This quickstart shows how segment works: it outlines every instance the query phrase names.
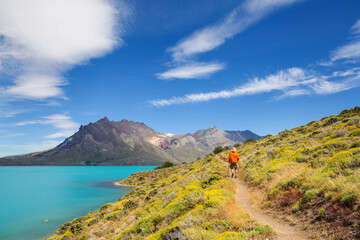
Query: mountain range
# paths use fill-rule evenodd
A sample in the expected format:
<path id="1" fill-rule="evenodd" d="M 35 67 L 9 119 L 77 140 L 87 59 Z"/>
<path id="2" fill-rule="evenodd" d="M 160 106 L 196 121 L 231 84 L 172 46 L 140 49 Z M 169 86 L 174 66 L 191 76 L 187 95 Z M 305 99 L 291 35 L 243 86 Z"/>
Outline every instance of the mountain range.
<path id="1" fill-rule="evenodd" d="M 106 117 L 95 122 L 84 126 L 82 124 L 76 133 L 54 148 L 40 152 L 11 156 L 0 158 L 0 165 L 111 165 L 159 165 L 166 161 L 170 161 L 174 163 L 190 162 L 211 153 L 215 146 L 232 146 L 236 143 L 242 143 L 250 138 L 256 140 L 262 138 L 249 130 L 243 131 L 224 131 L 214 126 L 204 130 L 200 130 L 194 133 L 177 135 L 160 133 L 152 129 L 143 123 L 125 120 L 117 121 L 111 121 Z"/>

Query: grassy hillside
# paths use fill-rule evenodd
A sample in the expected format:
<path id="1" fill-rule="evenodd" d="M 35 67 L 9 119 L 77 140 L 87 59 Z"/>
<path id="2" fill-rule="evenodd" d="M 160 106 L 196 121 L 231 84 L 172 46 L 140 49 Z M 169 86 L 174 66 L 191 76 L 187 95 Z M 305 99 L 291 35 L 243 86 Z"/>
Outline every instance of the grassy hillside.
<path id="1" fill-rule="evenodd" d="M 284 131 L 275 136 L 267 136 L 257 141 L 249 141 L 237 148 L 242 161 L 242 178 L 252 187 L 254 199 L 265 209 L 274 212 L 279 216 L 284 216 L 290 221 L 309 230 L 321 239 L 360 239 L 360 107 L 343 111 L 338 115 L 325 118 L 291 130 Z M 268 226 L 258 226 L 237 205 L 234 197 L 236 185 L 225 174 L 228 167 L 218 159 L 229 155 L 227 150 L 215 156 L 209 156 L 191 163 L 169 168 L 137 173 L 119 183 L 140 186 L 116 202 L 104 205 L 98 210 L 61 226 L 51 239 L 266 239 L 273 234 Z"/>
<path id="2" fill-rule="evenodd" d="M 238 151 L 243 163 L 244 170 L 243 175 L 244 180 L 257 189 L 256 195 L 263 207 L 275 211 L 287 212 L 296 221 L 302 222 L 306 228 L 313 228 L 321 235 L 338 239 L 360 239 L 360 118 L 360 108 L 356 107 L 352 109 L 343 111 L 339 115 L 327 117 L 322 119 L 294 129 L 284 131 L 275 136 L 267 136 L 255 142 L 249 142 L 239 147 Z M 225 152 L 223 156 L 229 154 Z"/>
<path id="3" fill-rule="evenodd" d="M 119 183 L 124 184 L 141 186 L 136 189 L 114 203 L 110 203 L 103 206 L 98 210 L 61 226 L 50 239 L 265 239 L 272 234 L 269 226 L 259 226 L 248 217 L 237 205 L 234 197 L 235 187 L 234 183 L 225 177 L 226 167 L 217 157 L 210 156 L 189 164 L 180 165 L 175 167 L 137 173 Z"/>

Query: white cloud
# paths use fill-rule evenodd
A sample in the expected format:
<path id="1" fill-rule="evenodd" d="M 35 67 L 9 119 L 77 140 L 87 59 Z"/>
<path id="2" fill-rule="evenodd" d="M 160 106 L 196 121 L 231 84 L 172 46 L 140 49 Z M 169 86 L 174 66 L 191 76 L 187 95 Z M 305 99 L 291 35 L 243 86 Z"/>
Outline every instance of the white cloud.
<path id="1" fill-rule="evenodd" d="M 74 122 L 70 116 L 61 114 L 55 114 L 53 115 L 43 117 L 43 119 L 39 120 L 27 121 L 19 122 L 14 125 L 19 126 L 38 124 L 51 125 L 60 131 L 57 132 L 52 134 L 51 134 L 45 137 L 51 139 L 63 137 L 68 137 L 75 133 L 78 129 L 80 125 L 80 124 Z"/>
<path id="2" fill-rule="evenodd" d="M 353 41 L 338 48 L 332 55 L 331 59 L 332 61 L 336 61 L 344 59 L 355 59 L 359 60 L 360 58 L 360 20 L 358 20 L 352 27 L 351 29 L 355 38 Z"/>
<path id="3" fill-rule="evenodd" d="M 344 82 L 336 83 L 338 82 L 330 82 L 326 80 L 321 80 L 317 82 L 316 82 L 312 87 L 316 94 L 330 94 L 339 92 L 347 90 L 351 88 L 353 88 L 352 87 Z"/>
<path id="4" fill-rule="evenodd" d="M 351 30 L 352 30 L 354 34 L 360 34 L 360 20 L 359 20 L 352 26 Z"/>
<path id="5" fill-rule="evenodd" d="M 157 107 L 169 106 L 170 105 L 187 103 L 196 102 L 204 102 L 216 99 L 221 99 L 228 98 L 245 95 L 251 95 L 260 93 L 269 92 L 275 90 L 281 90 L 283 91 L 292 87 L 302 85 L 306 85 L 312 83 L 316 80 L 311 76 L 306 74 L 304 70 L 299 68 L 292 68 L 280 71 L 275 74 L 272 74 L 262 79 L 255 78 L 249 82 L 241 86 L 231 90 L 225 90 L 217 92 L 202 93 L 196 94 L 189 94 L 182 97 L 175 97 L 168 99 L 162 99 L 154 100 L 150 101 L 150 104 Z"/>
<path id="6" fill-rule="evenodd" d="M 47 124 L 50 124 L 61 131 L 58 132 L 47 136 L 47 138 L 51 138 L 68 137 L 73 134 L 78 130 L 80 124 L 77 123 L 73 121 L 72 120 L 70 116 L 63 115 L 59 114 L 43 117 L 47 120 L 43 121 Z"/>
<path id="7" fill-rule="evenodd" d="M 129 10 L 121 0 L 115 7 L 113 0 L 13 0 L 10 1 L 0 1 L 0 71 L 12 74 L 15 80 L 13 85 L 6 89 L 6 94 L 22 98 L 43 100 L 47 98 L 64 96 L 61 86 L 67 83 L 62 76 L 64 72 L 77 65 L 86 63 L 92 58 L 100 57 L 122 44 L 121 36 L 124 30 L 123 22 L 129 14 Z"/>
<path id="8" fill-rule="evenodd" d="M 207 67 L 200 65 L 204 65 L 204 63 L 194 63 L 188 64 L 196 55 L 210 51 L 218 47 L 223 44 L 229 39 L 245 30 L 250 26 L 260 20 L 273 11 L 279 8 L 290 5 L 301 0 L 247 0 L 234 9 L 224 18 L 216 23 L 196 31 L 189 36 L 181 40 L 174 46 L 167 50 L 171 53 L 173 64 L 178 66 L 162 73 L 157 74 L 158 78 L 163 79 L 173 79 L 177 78 L 181 79 L 198 78 L 202 78 L 210 75 L 224 68 L 223 64 L 215 66 L 209 62 Z"/>
<path id="9" fill-rule="evenodd" d="M 47 99 L 45 98 L 64 96 L 61 86 L 65 85 L 66 81 L 61 78 L 63 77 L 58 77 L 46 75 L 30 74 L 26 74 L 28 75 L 23 75 L 18 77 L 15 81 L 15 85 L 12 86 L 7 89 L 7 93 L 8 93 L 17 97 L 29 99 Z"/>
<path id="10" fill-rule="evenodd" d="M 32 110 L 27 109 L 27 110 L 22 109 L 20 110 L 10 110 L 6 108 L 7 109 L 0 109 L 0 118 L 10 118 L 15 116 L 19 114 L 31 111 Z"/>
<path id="11" fill-rule="evenodd" d="M 315 65 L 331 68 L 335 67 L 344 69 L 334 71 L 327 76 L 313 70 L 311 75 L 303 69 L 297 68 L 292 68 L 280 71 L 275 74 L 270 75 L 262 79 L 255 78 L 242 86 L 229 90 L 225 90 L 214 92 L 190 94 L 180 97 L 174 97 L 167 99 L 155 99 L 148 102 L 152 105 L 158 107 L 168 106 L 178 104 L 211 101 L 209 100 L 229 98 L 238 96 L 262 93 L 278 90 L 283 92 L 283 94 L 273 98 L 279 100 L 287 97 L 291 97 L 303 95 L 318 94 L 323 95 L 336 93 L 348 90 L 360 86 L 360 67 L 345 68 L 349 65 L 335 64 L 335 61 L 343 59 L 353 59 L 356 61 L 347 61 L 344 63 L 356 63 L 360 58 L 360 19 L 352 26 L 351 30 L 355 36 L 354 41 L 341 47 L 336 50 L 328 61 L 319 61 Z M 181 60 L 199 53 L 211 50 L 215 47 L 224 42 L 226 38 L 224 34 L 212 36 L 218 26 L 225 29 L 228 27 L 224 23 L 230 19 L 239 14 L 236 12 L 244 8 L 248 13 L 257 13 L 261 16 L 276 8 L 296 2 L 292 0 L 248 0 L 238 9 L 234 10 L 225 20 L 215 25 L 194 33 L 192 36 L 182 41 L 176 46 L 171 49 L 175 60 Z M 197 45 L 201 45 L 202 40 L 208 43 L 219 43 L 217 44 L 205 44 L 205 48 L 197 48 Z M 215 41 L 211 40 L 214 37 L 220 39 Z M 206 34 L 200 37 L 198 37 L 202 34 Z"/>
<path id="12" fill-rule="evenodd" d="M 179 104 L 202 102 L 218 99 L 223 99 L 247 95 L 251 95 L 270 92 L 275 90 L 283 92 L 282 94 L 273 98 L 276 100 L 280 100 L 287 97 L 293 97 L 303 95 L 318 94 L 322 95 L 331 94 L 351 89 L 360 85 L 360 71 L 357 71 L 358 68 L 354 68 L 336 72 L 331 74 L 330 76 L 316 76 L 320 75 L 314 72 L 310 73 L 300 68 L 290 68 L 267 76 L 264 78 L 255 78 L 239 87 L 229 90 L 224 90 L 215 92 L 188 94 L 182 97 L 173 97 L 169 99 L 158 99 L 149 101 L 150 104 L 156 107 L 161 107 Z M 329 80 L 334 78 L 335 79 L 341 78 L 340 81 Z"/>
<path id="13" fill-rule="evenodd" d="M 334 72 L 337 74 L 334 74 L 333 72 L 332 76 L 326 77 L 322 77 L 324 78 L 320 79 L 315 83 L 311 86 L 310 86 L 316 94 L 331 94 L 340 92 L 348 90 L 359 86 L 360 84 L 360 73 L 359 68 L 353 68 L 346 70 Z M 340 78 L 338 77 L 342 77 L 342 81 L 328 81 L 328 79 L 335 78 Z"/>
<path id="14" fill-rule="evenodd" d="M 182 40 L 173 47 L 169 48 L 174 61 L 183 61 L 198 54 L 210 51 L 225 43 L 226 40 L 243 31 L 275 10 L 282 7 L 287 6 L 299 1 L 300 0 L 247 0 L 236 8 L 222 20 L 217 23 L 197 31 L 188 37 Z"/>
<path id="15" fill-rule="evenodd" d="M 174 68 L 162 73 L 158 73 L 157 75 L 159 79 L 171 80 L 176 78 L 181 79 L 203 78 L 208 76 L 225 68 L 225 64 L 215 63 L 194 63 L 190 64 L 186 64 L 186 65 Z"/>
<path id="16" fill-rule="evenodd" d="M 16 126 L 23 126 L 37 124 L 42 123 L 38 120 L 33 120 L 35 121 L 26 121 L 15 123 Z"/>
<path id="17" fill-rule="evenodd" d="M 294 89 L 292 90 L 286 91 L 285 93 L 279 96 L 274 98 L 276 100 L 280 100 L 284 98 L 291 97 L 299 96 L 304 95 L 310 95 L 310 92 L 308 90 L 304 89 Z"/>
<path id="18" fill-rule="evenodd" d="M 321 81 L 320 81 L 313 86 L 314 91 L 319 94 L 327 94 L 339 92 L 345 90 L 349 88 L 349 87 L 342 83 L 335 83 L 324 80 L 323 80 Z"/>
<path id="19" fill-rule="evenodd" d="M 355 67 L 357 68 L 348 69 L 340 71 L 336 71 L 332 73 L 333 77 L 345 77 L 355 75 L 359 73 L 360 68 L 359 67 Z"/>
<path id="20" fill-rule="evenodd" d="M 331 61 L 335 61 L 343 59 L 349 59 L 360 58 L 360 41 L 357 41 L 350 43 L 343 46 L 336 50 L 331 59 L 333 60 Z"/>

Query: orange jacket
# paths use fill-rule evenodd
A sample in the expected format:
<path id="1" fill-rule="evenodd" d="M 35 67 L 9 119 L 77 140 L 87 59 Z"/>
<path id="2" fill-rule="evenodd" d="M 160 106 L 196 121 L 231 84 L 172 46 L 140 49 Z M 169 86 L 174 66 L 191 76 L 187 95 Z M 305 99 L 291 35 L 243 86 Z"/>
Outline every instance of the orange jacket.
<path id="1" fill-rule="evenodd" d="M 231 151 L 229 155 L 228 159 L 229 157 L 229 162 L 232 163 L 237 163 L 239 160 L 239 156 L 237 152 L 236 151 L 232 151 L 232 153 Z"/>

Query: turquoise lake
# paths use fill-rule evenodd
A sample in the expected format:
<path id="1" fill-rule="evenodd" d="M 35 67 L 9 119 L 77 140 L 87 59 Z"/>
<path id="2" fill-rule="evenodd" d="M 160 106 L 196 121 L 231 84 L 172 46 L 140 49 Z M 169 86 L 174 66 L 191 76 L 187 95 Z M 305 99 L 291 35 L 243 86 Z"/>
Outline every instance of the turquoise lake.
<path id="1" fill-rule="evenodd" d="M 60 225 L 77 217 L 82 216 L 91 211 L 97 210 L 103 204 L 116 201 L 120 197 L 131 191 L 131 187 L 122 187 L 113 185 L 112 182 L 120 180 L 125 178 L 136 172 L 154 169 L 157 166 L 33 166 L 19 167 L 0 167 L 0 239 L 9 240 L 33 240 L 51 236 Z"/>

